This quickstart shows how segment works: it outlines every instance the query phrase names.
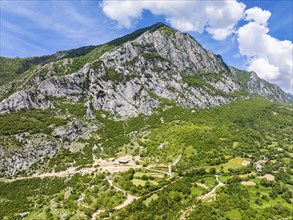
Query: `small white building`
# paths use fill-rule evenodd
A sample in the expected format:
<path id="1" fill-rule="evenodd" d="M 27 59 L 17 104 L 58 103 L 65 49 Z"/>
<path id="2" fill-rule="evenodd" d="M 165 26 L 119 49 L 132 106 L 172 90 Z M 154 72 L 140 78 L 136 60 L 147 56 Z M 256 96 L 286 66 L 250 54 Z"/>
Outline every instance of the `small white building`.
<path id="1" fill-rule="evenodd" d="M 262 171 L 263 168 L 265 163 L 266 163 L 266 160 L 260 160 L 254 163 L 254 165 L 256 170 L 258 171 Z"/>

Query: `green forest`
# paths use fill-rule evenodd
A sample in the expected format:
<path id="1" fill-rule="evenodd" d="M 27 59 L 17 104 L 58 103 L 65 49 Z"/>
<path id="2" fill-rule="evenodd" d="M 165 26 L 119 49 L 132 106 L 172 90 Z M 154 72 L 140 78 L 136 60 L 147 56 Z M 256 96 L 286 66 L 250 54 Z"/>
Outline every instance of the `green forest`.
<path id="1" fill-rule="evenodd" d="M 90 138 L 78 140 L 83 148 L 74 152 L 64 148 L 56 155 L 41 164 L 34 164 L 31 169 L 46 173 L 59 172 L 60 176 L 46 176 L 26 177 L 24 173 L 13 179 L 1 179 L 0 184 L 0 219 L 129 219 L 137 220 L 170 219 L 286 219 L 292 218 L 293 168 L 293 107 L 257 98 L 252 98 L 205 110 L 191 109 L 184 109 L 175 105 L 171 102 L 164 102 L 152 115 L 146 116 L 142 115 L 126 120 L 114 120 L 110 113 L 96 110 L 95 114 L 100 127 Z M 0 117 L 0 131 L 2 136 L 19 133 L 26 131 L 49 134 L 53 126 L 59 126 L 66 122 L 56 114 L 50 111 L 27 110 Z M 85 112 L 81 104 L 60 104 L 58 106 L 61 115 L 69 112 L 72 117 L 84 119 Z M 97 160 L 108 161 L 112 158 L 118 158 L 128 155 L 134 164 L 117 164 L 111 168 L 124 169 L 119 172 L 113 172 Z M 66 171 L 74 166 L 74 171 L 67 176 Z M 24 126 L 31 120 L 36 120 L 28 127 Z M 10 125 L 14 121 L 14 126 Z"/>

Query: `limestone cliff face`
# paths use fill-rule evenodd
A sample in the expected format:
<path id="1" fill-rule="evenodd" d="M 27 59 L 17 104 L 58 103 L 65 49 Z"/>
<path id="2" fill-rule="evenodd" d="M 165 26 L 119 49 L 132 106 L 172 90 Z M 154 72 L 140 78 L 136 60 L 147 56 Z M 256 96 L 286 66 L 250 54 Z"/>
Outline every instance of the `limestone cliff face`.
<path id="1" fill-rule="evenodd" d="M 123 117 L 131 117 L 140 113 L 149 114 L 160 104 L 160 100 L 157 96 L 175 101 L 180 105 L 187 108 L 196 107 L 201 109 L 226 103 L 232 100 L 227 94 L 240 90 L 240 86 L 235 80 L 220 57 L 203 48 L 191 36 L 170 29 L 171 34 L 159 28 L 155 30 L 148 30 L 135 40 L 127 42 L 104 54 L 94 62 L 88 63 L 75 73 L 59 77 L 52 74 L 49 69 L 46 77 L 35 76 L 24 86 L 25 90 L 18 91 L 0 102 L 0 114 L 21 109 L 36 108 L 46 109 L 54 107 L 46 97 L 63 97 L 73 101 L 78 100 L 82 97 L 91 100 L 93 108 L 112 111 Z M 200 86 L 192 85 L 186 78 L 192 81 L 193 77 L 203 82 L 207 85 Z"/>
<path id="2" fill-rule="evenodd" d="M 248 89 L 249 93 L 254 94 L 256 94 L 269 100 L 276 101 L 283 103 L 291 103 L 292 101 L 287 95 L 285 92 L 280 89 L 277 85 L 268 83 L 268 82 L 258 77 L 256 73 L 254 72 L 252 72 L 250 78 L 250 79 L 247 85 L 248 85 Z"/>
<path id="3" fill-rule="evenodd" d="M 260 96 L 271 101 L 276 101 L 281 103 L 288 104 L 293 103 L 293 100 L 283 91 L 276 85 L 270 83 L 258 77 L 257 73 L 254 72 L 250 72 L 236 69 L 237 68 L 230 67 L 230 70 L 237 80 L 242 86 L 249 94 L 254 95 Z"/>

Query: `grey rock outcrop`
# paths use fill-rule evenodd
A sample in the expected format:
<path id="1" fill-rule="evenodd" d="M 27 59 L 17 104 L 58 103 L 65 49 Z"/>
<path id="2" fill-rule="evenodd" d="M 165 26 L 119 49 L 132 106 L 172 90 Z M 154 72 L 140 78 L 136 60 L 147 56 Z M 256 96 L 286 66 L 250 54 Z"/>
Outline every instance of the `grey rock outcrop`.
<path id="1" fill-rule="evenodd" d="M 46 99 L 46 98 L 43 94 L 32 90 L 33 91 L 20 91 L 13 94 L 7 98 L 0 102 L 0 113 L 8 113 L 12 111 L 15 111 L 23 109 L 34 108 L 43 109 L 47 109 L 52 107 L 52 103 Z"/>
<path id="2" fill-rule="evenodd" d="M 6 149 L 0 146 L 0 175 L 14 175 L 21 171 L 28 169 L 31 165 L 37 162 L 42 161 L 47 158 L 49 158 L 56 154 L 61 147 L 62 146 L 55 141 L 49 140 L 43 140 L 39 138 L 31 138 L 24 148 L 25 149 L 12 148 Z"/>
<path id="3" fill-rule="evenodd" d="M 256 94 L 269 100 L 276 101 L 283 103 L 292 103 L 293 101 L 293 100 L 288 97 L 285 92 L 280 89 L 277 85 L 269 83 L 266 81 L 258 77 L 258 76 L 255 72 L 251 72 L 251 75 L 248 84 L 247 83 L 249 93 L 254 94 Z"/>
<path id="4" fill-rule="evenodd" d="M 38 80 L 34 80 L 34 84 L 29 90 L 21 91 L 12 95 L 0 103 L 0 114 L 21 109 L 36 108 L 51 108 L 54 106 L 44 97 L 62 97 L 72 101 L 77 101 L 83 98 L 91 99 L 90 106 L 96 109 L 100 109 L 114 112 L 123 118 L 131 117 L 140 113 L 147 114 L 151 114 L 155 108 L 161 104 L 160 97 L 174 101 L 186 108 L 196 107 L 205 108 L 222 104 L 233 100 L 225 95 L 239 90 L 240 86 L 234 79 L 220 57 L 209 51 L 207 51 L 190 36 L 177 31 L 170 35 L 159 30 L 147 31 L 135 40 L 128 42 L 113 50 L 105 53 L 100 59 L 86 65 L 77 72 L 72 74 L 59 77 L 55 76 L 49 77 L 42 81 Z M 203 79 L 210 87 L 197 87 L 189 84 L 184 79 L 184 75 L 196 78 L 198 73 L 203 74 Z M 209 81 L 204 75 L 212 73 L 217 75 L 221 73 L 222 79 L 215 81 Z M 89 104 L 87 107 L 88 117 L 93 117 L 90 112 Z M 33 99 L 32 97 L 37 94 Z"/>

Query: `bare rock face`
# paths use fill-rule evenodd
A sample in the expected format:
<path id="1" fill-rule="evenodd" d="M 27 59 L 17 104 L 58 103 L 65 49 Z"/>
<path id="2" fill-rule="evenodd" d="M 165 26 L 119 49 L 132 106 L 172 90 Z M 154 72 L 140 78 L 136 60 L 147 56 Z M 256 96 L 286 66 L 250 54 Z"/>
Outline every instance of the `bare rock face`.
<path id="1" fill-rule="evenodd" d="M 6 149 L 0 146 L 0 175 L 14 175 L 21 171 L 28 169 L 30 166 L 36 162 L 41 161 L 46 158 L 49 158 L 56 154 L 61 147 L 56 141 L 44 140 L 40 138 L 31 138 L 24 148 L 25 149 L 13 148 Z"/>
<path id="2" fill-rule="evenodd" d="M 255 72 L 251 72 L 250 81 L 249 79 L 248 85 L 248 89 L 249 93 L 254 94 L 256 94 L 269 100 L 276 101 L 283 103 L 289 103 L 293 101 L 291 100 L 290 100 L 285 92 L 280 89 L 277 85 L 271 84 L 264 80 L 258 77 L 256 73 Z"/>
<path id="3" fill-rule="evenodd" d="M 35 91 L 20 91 L 13 94 L 9 97 L 0 102 L 0 113 L 8 113 L 12 111 L 15 111 L 23 109 L 34 108 L 43 109 L 47 109 L 52 107 L 52 103 L 46 99 L 44 95 Z"/>
<path id="4" fill-rule="evenodd" d="M 94 108 L 115 112 L 123 118 L 131 117 L 140 113 L 147 114 L 151 114 L 156 107 L 160 105 L 160 101 L 159 97 L 175 101 L 180 105 L 187 108 L 196 107 L 205 108 L 222 104 L 231 101 L 231 98 L 218 94 L 218 91 L 227 94 L 240 90 L 240 86 L 229 73 L 229 69 L 225 65 L 220 57 L 206 50 L 191 37 L 178 31 L 168 35 L 159 29 L 154 31 L 147 31 L 135 40 L 128 42 L 113 50 L 105 53 L 99 60 L 87 64 L 77 72 L 69 75 L 59 77 L 55 76 L 47 78 L 41 82 L 39 79 L 35 81 L 32 87 L 14 94 L 0 103 L 0 114 L 21 109 L 36 108 L 51 108 L 54 106 L 44 97 L 62 97 L 74 101 L 78 100 L 82 97 L 86 97 L 91 99 L 90 105 Z M 213 81 L 209 81 L 204 77 L 210 87 L 198 87 L 190 85 L 184 80 L 184 76 L 193 77 L 198 77 L 197 73 L 206 74 L 222 74 L 221 80 Z M 89 117 L 92 117 L 89 107 L 87 107 Z"/>

